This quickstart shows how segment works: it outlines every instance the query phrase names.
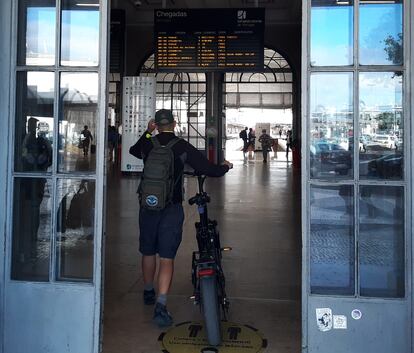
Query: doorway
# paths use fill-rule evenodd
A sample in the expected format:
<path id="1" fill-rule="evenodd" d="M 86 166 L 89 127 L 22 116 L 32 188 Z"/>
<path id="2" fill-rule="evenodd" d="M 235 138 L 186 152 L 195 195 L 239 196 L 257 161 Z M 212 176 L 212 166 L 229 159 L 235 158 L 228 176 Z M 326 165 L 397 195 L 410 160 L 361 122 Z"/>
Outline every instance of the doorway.
<path id="1" fill-rule="evenodd" d="M 251 165 L 247 170 L 237 152 L 225 156 L 236 165 L 223 179 L 209 179 L 206 188 L 212 199 L 209 209 L 210 216 L 218 221 L 222 244 L 234 248 L 231 252 L 224 255 L 223 264 L 230 303 L 229 321 L 256 328 L 267 343 L 266 352 L 300 352 L 301 330 L 301 243 L 299 215 L 300 211 L 300 178 L 298 170 L 294 170 L 291 163 L 270 163 L 266 168 L 260 163 Z M 138 185 L 138 176 L 121 175 L 113 171 L 108 175 L 106 261 L 103 345 L 103 353 L 157 352 L 162 350 L 162 343 L 158 342 L 160 335 L 168 330 L 160 330 L 152 322 L 152 307 L 145 307 L 142 302 L 143 287 L 140 262 L 142 257 L 138 252 L 138 202 L 136 192 Z M 157 109 L 165 108 L 172 109 L 179 126 L 177 133 L 201 150 L 205 152 L 206 118 L 206 81 L 204 73 L 155 73 L 154 68 L 154 58 L 151 54 L 137 71 L 141 76 L 155 76 L 157 84 Z M 228 103 L 234 98 L 239 103 L 238 108 L 246 107 L 245 100 L 248 96 L 259 97 L 260 105 L 252 108 L 275 112 L 279 115 L 284 115 L 285 128 L 292 127 L 293 83 L 292 70 L 285 59 L 274 51 L 266 48 L 265 53 L 264 72 L 255 74 L 227 74 L 226 80 L 219 83 L 228 86 L 226 104 L 223 111 L 237 110 L 236 106 Z M 203 319 L 197 307 L 192 304 L 191 265 L 191 254 L 196 248 L 194 224 L 197 218 L 197 211 L 185 201 L 185 218 L 183 238 L 176 260 L 174 278 L 167 305 L 173 315 L 175 324 L 191 321 L 197 322 Z M 185 179 L 186 200 L 196 192 L 195 179 Z M 238 97 L 230 94 L 230 85 L 237 86 Z M 239 92 L 243 85 L 247 88 L 245 92 Z M 272 129 L 276 132 L 276 119 Z M 256 102 L 255 97 L 246 102 Z"/>
<path id="2" fill-rule="evenodd" d="M 292 131 L 293 119 L 293 76 L 292 69 L 287 60 L 275 50 L 268 48 L 264 48 L 264 71 L 259 73 L 226 73 L 224 86 L 226 126 L 225 146 L 226 158 L 230 160 L 237 160 L 244 159 L 252 161 L 255 149 L 261 155 L 262 147 L 259 139 L 264 129 L 272 140 L 272 144 L 270 148 L 270 160 L 281 160 L 292 159 L 291 155 L 286 154 L 286 141 L 288 130 Z M 252 142 L 247 147 L 248 152 L 247 156 L 241 152 L 245 147 L 239 133 L 246 128 L 247 133 L 253 134 Z"/>

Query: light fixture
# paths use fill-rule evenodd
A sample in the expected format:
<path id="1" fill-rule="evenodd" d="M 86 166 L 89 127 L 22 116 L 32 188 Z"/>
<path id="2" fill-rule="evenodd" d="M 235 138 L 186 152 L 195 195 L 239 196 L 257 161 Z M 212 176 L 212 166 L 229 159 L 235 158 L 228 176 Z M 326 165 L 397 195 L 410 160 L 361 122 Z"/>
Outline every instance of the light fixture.
<path id="1" fill-rule="evenodd" d="M 98 7 L 101 5 L 94 3 L 77 3 L 76 6 L 81 7 Z"/>

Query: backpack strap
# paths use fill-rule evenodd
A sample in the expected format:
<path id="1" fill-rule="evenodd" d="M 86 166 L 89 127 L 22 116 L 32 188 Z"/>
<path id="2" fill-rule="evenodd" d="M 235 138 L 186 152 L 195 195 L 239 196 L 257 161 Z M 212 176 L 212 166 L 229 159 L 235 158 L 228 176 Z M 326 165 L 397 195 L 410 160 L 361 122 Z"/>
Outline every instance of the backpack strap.
<path id="1" fill-rule="evenodd" d="M 177 137 L 176 137 L 170 141 L 165 147 L 172 149 L 172 147 L 178 143 L 181 139 Z M 174 182 L 174 188 L 175 188 L 179 181 L 180 181 L 184 171 L 182 171 L 177 177 L 175 181 Z"/>

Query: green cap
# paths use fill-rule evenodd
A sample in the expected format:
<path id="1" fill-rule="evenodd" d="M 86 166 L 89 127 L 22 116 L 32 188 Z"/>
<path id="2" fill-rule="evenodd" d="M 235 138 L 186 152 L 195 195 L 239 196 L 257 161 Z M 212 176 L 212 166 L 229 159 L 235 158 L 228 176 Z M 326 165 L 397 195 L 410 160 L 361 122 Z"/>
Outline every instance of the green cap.
<path id="1" fill-rule="evenodd" d="M 155 123 L 158 125 L 166 125 L 170 124 L 174 122 L 174 118 L 172 113 L 171 110 L 165 109 L 160 109 L 162 110 L 158 110 L 155 115 Z"/>

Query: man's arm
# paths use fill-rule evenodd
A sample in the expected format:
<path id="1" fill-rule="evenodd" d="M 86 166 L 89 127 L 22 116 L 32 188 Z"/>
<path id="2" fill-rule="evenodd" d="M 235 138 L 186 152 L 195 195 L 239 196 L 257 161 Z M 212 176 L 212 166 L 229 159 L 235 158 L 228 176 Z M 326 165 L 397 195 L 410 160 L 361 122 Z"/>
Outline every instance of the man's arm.
<path id="1" fill-rule="evenodd" d="M 148 124 L 148 129 L 144 133 L 134 145 L 130 147 L 129 153 L 135 157 L 139 159 L 143 159 L 144 157 L 142 153 L 142 152 L 146 151 L 150 149 L 152 144 L 151 140 L 152 134 L 155 128 L 154 121 L 155 120 L 151 119 Z"/>
<path id="2" fill-rule="evenodd" d="M 229 171 L 228 170 L 232 168 L 232 163 L 226 162 L 222 165 L 217 165 L 210 162 L 208 160 L 202 153 L 193 146 L 187 142 L 186 153 L 187 151 L 187 158 L 186 163 L 188 163 L 197 173 L 205 175 L 212 177 L 220 177 Z"/>

